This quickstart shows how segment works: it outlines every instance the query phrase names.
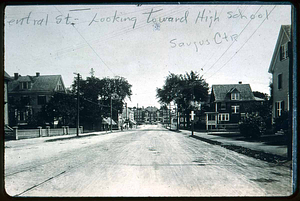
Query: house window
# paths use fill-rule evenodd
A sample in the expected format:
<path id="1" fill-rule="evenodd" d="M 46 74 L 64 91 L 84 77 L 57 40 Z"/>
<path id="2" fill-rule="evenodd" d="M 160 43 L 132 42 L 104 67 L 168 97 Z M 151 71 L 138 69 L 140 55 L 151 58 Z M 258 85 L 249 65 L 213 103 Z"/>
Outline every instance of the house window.
<path id="1" fill-rule="evenodd" d="M 226 104 L 227 103 L 223 102 L 221 104 L 221 110 L 226 110 Z"/>
<path id="2" fill-rule="evenodd" d="M 21 89 L 28 89 L 28 82 L 21 82 Z"/>
<path id="3" fill-rule="evenodd" d="M 236 114 L 239 113 L 240 108 L 239 105 L 233 105 L 232 107 L 231 105 L 232 113 Z"/>
<path id="4" fill-rule="evenodd" d="M 221 121 L 229 121 L 229 114 L 227 113 L 222 113 L 224 114 L 219 114 L 218 116 L 218 120 Z"/>
<path id="5" fill-rule="evenodd" d="M 279 74 L 278 77 L 278 89 L 282 89 L 282 74 Z"/>
<path id="6" fill-rule="evenodd" d="M 284 101 L 277 101 L 275 105 L 275 107 L 276 117 L 280 117 L 281 116 L 284 109 Z"/>
<path id="7" fill-rule="evenodd" d="M 284 59 L 288 58 L 288 43 L 284 43 L 286 44 L 281 45 L 280 50 L 280 60 L 284 60 Z"/>
<path id="8" fill-rule="evenodd" d="M 44 95 L 39 95 L 38 98 L 38 105 L 42 105 L 46 104 L 46 96 Z"/>
<path id="9" fill-rule="evenodd" d="M 239 100 L 240 98 L 240 94 L 238 93 L 231 93 L 231 100 Z"/>

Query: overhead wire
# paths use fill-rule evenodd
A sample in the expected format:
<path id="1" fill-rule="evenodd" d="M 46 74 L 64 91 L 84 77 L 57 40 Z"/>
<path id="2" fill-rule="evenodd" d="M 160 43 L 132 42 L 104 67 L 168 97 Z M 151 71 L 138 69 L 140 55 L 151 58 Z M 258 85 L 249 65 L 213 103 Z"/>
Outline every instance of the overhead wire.
<path id="1" fill-rule="evenodd" d="M 214 67 L 217 62 L 221 59 L 232 46 L 235 42 L 235 39 L 228 47 L 221 55 L 212 65 L 208 70 L 203 73 L 204 76 L 208 71 Z M 238 37 L 241 35 L 246 28 L 252 21 L 252 19 L 249 20 L 249 21 L 239 34 Z M 261 5 L 257 11 L 255 12 L 255 16 L 260 9 L 261 9 L 262 5 Z"/>
<path id="2" fill-rule="evenodd" d="M 217 51 L 211 51 L 213 52 L 206 62 L 205 63 L 201 68 L 204 69 L 204 67 L 209 63 L 207 62 L 211 61 L 211 58 L 215 55 Z M 230 32 L 231 32 L 233 28 L 240 20 L 241 19 L 237 20 L 235 24 L 231 26 Z M 247 10 L 248 6 L 241 12 L 243 13 Z M 234 12 L 236 12 L 236 10 L 240 7 L 238 6 L 235 10 Z M 211 31 L 212 33 L 212 30 Z"/>
<path id="3" fill-rule="evenodd" d="M 84 37 L 77 29 L 74 25 L 72 25 L 75 29 L 77 32 L 87 44 L 92 50 L 95 54 L 102 62 L 111 72 L 114 76 L 116 75 L 111 69 L 104 61 L 94 49 L 88 42 Z M 56 7 L 55 5 L 54 7 L 63 15 Z"/>
<path id="4" fill-rule="evenodd" d="M 267 19 L 265 18 L 261 23 L 250 36 L 243 44 L 234 54 L 229 60 L 216 71 L 215 72 L 215 73 L 211 75 L 211 76 L 206 79 L 208 79 L 215 75 L 218 72 L 226 65 L 228 65 L 226 64 L 230 62 L 228 61 L 231 61 L 239 51 L 243 48 L 256 32 L 261 26 L 265 21 Z M 273 12 L 272 11 L 276 8 L 276 4 L 270 12 L 269 15 Z"/>

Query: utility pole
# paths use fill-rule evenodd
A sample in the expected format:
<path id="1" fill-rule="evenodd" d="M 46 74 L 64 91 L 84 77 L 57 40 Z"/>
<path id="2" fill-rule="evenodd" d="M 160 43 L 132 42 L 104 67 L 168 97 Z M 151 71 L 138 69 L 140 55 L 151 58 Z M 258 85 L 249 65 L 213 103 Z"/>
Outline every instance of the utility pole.
<path id="1" fill-rule="evenodd" d="M 128 123 L 128 113 L 127 115 L 128 112 L 127 107 L 127 103 L 125 103 L 126 109 L 126 116 L 125 120 L 127 129 L 127 131 L 129 126 Z"/>
<path id="2" fill-rule="evenodd" d="M 171 103 L 169 103 L 169 117 L 170 129 L 171 131 Z"/>
<path id="3" fill-rule="evenodd" d="M 80 75 L 79 73 L 75 73 L 73 74 L 77 74 L 77 123 L 76 127 L 77 125 L 77 130 L 76 135 L 79 136 L 79 104 L 80 106 L 79 99 L 79 95 L 80 81 Z"/>
<path id="4" fill-rule="evenodd" d="M 138 102 L 137 104 L 137 111 L 136 115 L 137 113 L 136 122 L 136 127 L 137 129 L 139 115 L 138 106 Z"/>
<path id="5" fill-rule="evenodd" d="M 110 112 L 110 130 L 112 133 L 112 94 L 110 98 L 111 100 L 110 101 L 111 105 Z"/>

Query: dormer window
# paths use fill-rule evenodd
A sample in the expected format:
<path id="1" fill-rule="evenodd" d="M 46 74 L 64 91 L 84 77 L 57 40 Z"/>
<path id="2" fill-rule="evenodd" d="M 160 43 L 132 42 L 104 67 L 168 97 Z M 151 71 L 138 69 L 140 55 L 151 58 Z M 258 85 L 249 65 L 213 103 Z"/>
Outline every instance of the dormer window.
<path id="1" fill-rule="evenodd" d="M 231 100 L 240 100 L 240 94 L 238 93 L 231 93 Z"/>
<path id="2" fill-rule="evenodd" d="M 28 82 L 22 82 L 20 83 L 21 89 L 30 89 L 30 83 Z"/>

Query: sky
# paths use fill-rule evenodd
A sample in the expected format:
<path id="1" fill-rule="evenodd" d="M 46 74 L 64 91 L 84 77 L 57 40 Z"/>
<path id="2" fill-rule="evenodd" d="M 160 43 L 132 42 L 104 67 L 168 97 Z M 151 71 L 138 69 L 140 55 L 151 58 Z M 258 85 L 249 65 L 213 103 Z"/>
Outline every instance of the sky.
<path id="1" fill-rule="evenodd" d="M 126 99 L 128 106 L 134 107 L 160 106 L 156 97 L 156 89 L 162 87 L 165 79 L 169 73 L 184 74 L 193 70 L 202 75 L 210 87 L 214 84 L 237 84 L 240 80 L 244 84 L 250 84 L 253 91 L 258 91 L 269 94 L 269 86 L 271 75 L 268 70 L 281 25 L 291 24 L 291 5 L 213 5 L 195 4 L 193 5 L 57 5 L 35 6 L 7 6 L 5 10 L 5 71 L 12 76 L 16 73 L 23 75 L 35 75 L 36 71 L 43 75 L 62 75 L 65 86 L 70 87 L 75 77 L 74 73 L 80 73 L 84 79 L 89 76 L 92 68 L 95 76 L 101 78 L 119 76 L 126 78 L 132 86 L 132 93 L 131 100 Z"/>

